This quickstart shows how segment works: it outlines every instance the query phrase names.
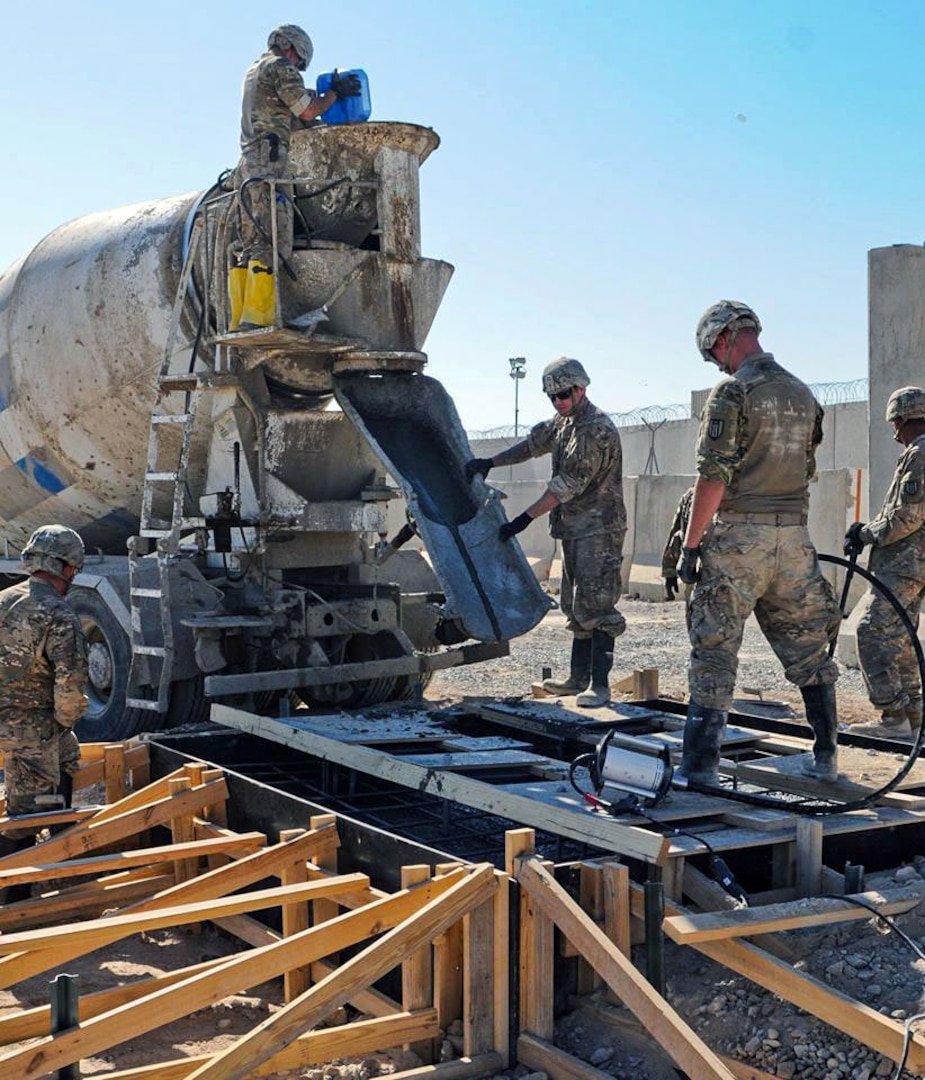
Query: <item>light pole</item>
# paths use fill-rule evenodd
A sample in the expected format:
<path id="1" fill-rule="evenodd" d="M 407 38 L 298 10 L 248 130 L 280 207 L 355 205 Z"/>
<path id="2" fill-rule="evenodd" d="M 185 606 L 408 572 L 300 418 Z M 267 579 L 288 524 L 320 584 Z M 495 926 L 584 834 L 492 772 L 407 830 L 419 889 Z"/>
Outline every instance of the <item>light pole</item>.
<path id="1" fill-rule="evenodd" d="M 509 358 L 510 372 L 510 377 L 514 380 L 515 392 L 515 414 L 514 435 L 517 439 L 519 432 L 519 381 L 525 378 L 525 373 L 526 359 L 522 357 Z"/>

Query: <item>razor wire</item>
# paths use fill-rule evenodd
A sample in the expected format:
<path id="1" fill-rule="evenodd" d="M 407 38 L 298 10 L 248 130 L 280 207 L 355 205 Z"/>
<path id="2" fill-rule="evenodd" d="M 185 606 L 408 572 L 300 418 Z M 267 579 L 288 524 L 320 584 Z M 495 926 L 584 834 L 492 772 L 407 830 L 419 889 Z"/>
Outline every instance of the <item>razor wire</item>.
<path id="1" fill-rule="evenodd" d="M 649 427 L 671 421 L 690 421 L 693 417 L 690 402 L 662 405 L 649 405 L 622 412 L 607 413 L 618 428 Z M 822 406 L 828 406 L 864 402 L 868 400 L 868 378 L 860 378 L 842 382 L 828 382 L 808 384 L 811 391 Z M 513 424 L 482 430 L 467 430 L 468 440 L 514 439 L 522 437 L 534 424 L 521 422 L 517 426 L 517 434 Z"/>

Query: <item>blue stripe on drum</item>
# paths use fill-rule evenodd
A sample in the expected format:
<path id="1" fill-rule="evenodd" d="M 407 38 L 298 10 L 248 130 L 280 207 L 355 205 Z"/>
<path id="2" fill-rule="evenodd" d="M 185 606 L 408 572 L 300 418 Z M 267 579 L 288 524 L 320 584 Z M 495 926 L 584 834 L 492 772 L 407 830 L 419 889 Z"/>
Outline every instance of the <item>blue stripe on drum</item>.
<path id="1" fill-rule="evenodd" d="M 27 477 L 49 494 L 58 494 L 70 485 L 69 481 L 62 480 L 49 466 L 41 461 L 36 456 L 29 454 L 15 462 L 15 466 Z"/>

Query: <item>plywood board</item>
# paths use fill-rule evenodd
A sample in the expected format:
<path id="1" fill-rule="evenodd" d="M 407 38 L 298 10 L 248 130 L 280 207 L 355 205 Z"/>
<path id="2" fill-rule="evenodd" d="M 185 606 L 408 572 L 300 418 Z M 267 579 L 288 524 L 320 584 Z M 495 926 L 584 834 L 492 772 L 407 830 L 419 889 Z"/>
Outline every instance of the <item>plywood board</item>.
<path id="1" fill-rule="evenodd" d="M 769 786 L 777 785 L 788 790 L 818 796 L 822 794 L 846 801 L 861 798 L 889 782 L 904 765 L 907 756 L 848 746 L 840 746 L 838 752 L 839 779 L 836 783 L 824 785 L 802 774 L 803 764 L 808 759 L 806 754 L 794 754 L 762 759 L 758 761 L 736 763 L 736 774 L 741 779 L 751 780 Z M 899 793 L 912 788 L 925 787 L 925 762 L 919 760 L 896 788 Z M 904 805 L 913 808 L 904 799 Z"/>

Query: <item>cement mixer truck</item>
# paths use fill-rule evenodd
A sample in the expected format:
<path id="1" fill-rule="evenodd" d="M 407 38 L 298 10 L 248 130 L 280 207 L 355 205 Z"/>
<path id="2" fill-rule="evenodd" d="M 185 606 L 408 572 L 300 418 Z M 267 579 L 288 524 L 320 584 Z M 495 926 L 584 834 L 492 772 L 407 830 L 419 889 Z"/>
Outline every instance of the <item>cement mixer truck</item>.
<path id="1" fill-rule="evenodd" d="M 57 521 L 80 532 L 89 555 L 67 598 L 86 630 L 90 662 L 89 709 L 78 729 L 85 739 L 113 739 L 205 718 L 212 700 L 261 711 L 286 709 L 294 694 L 309 706 L 355 708 L 412 697 L 437 669 L 507 654 L 509 640 L 533 628 L 553 603 L 542 591 L 516 542 L 502 544 L 497 536 L 504 514 L 495 491 L 463 476 L 470 449 L 453 403 L 439 382 L 425 373 L 424 343 L 454 268 L 420 253 L 419 166 L 440 143 L 434 131 L 411 124 L 375 122 L 310 128 L 295 133 L 290 152 L 294 181 L 270 181 L 294 206 L 295 242 L 291 256 L 281 256 L 276 221 L 272 222 L 276 320 L 267 328 L 235 330 L 230 318 L 227 282 L 241 197 L 227 180 L 201 192 L 91 215 L 58 228 L 0 277 L 0 535 L 7 549 L 1 571 L 14 574 L 20 547 L 36 526 Z M 418 537 L 423 549 L 400 548 L 409 535 Z M 403 528 L 388 527 L 398 505 Z"/>

